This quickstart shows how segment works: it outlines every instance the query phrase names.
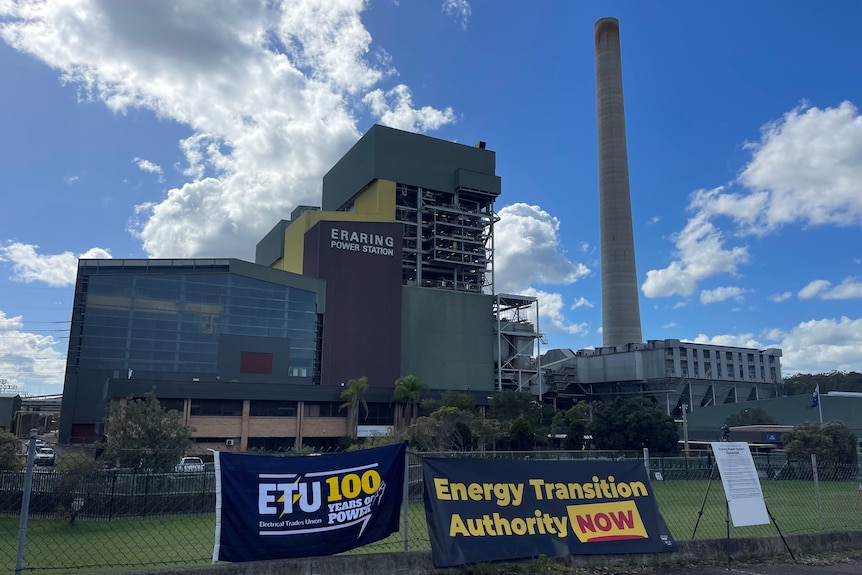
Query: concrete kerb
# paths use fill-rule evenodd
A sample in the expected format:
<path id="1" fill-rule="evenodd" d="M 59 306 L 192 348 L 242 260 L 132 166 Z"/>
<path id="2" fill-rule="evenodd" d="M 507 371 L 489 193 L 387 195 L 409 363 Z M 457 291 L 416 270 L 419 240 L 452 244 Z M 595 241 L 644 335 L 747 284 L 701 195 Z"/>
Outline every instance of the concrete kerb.
<path id="1" fill-rule="evenodd" d="M 462 573 L 465 569 L 435 569 L 429 551 L 413 552 L 370 554 L 225 564 L 134 573 L 137 575 L 178 575 L 192 573 L 196 575 L 434 575 Z M 761 538 L 700 540 L 677 542 L 677 552 L 671 553 L 635 555 L 573 555 L 566 558 L 565 563 L 573 567 L 589 568 L 593 567 L 654 566 L 668 567 L 695 564 L 720 564 L 727 560 L 728 550 L 733 562 L 760 561 L 774 558 L 786 563 L 793 562 L 780 536 Z M 788 545 L 798 559 L 802 556 L 862 548 L 862 532 L 825 533 L 785 536 Z M 531 560 L 505 563 L 509 568 L 520 564 L 524 573 L 530 573 Z M 493 572 L 493 567 L 489 566 L 489 572 Z"/>

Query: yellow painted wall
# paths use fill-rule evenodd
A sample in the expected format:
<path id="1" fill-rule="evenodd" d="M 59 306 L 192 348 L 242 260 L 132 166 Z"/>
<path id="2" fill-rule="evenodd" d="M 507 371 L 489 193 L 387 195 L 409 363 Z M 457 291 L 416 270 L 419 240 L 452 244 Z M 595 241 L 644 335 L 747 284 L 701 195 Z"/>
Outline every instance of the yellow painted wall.
<path id="1" fill-rule="evenodd" d="M 305 233 L 320 221 L 358 221 L 387 222 L 395 220 L 395 182 L 384 180 L 377 180 L 354 200 L 354 211 L 350 212 L 336 211 L 306 211 L 301 214 L 286 227 L 284 241 L 284 257 L 271 264 L 273 268 L 294 273 L 301 274 L 303 265 L 304 239 Z"/>

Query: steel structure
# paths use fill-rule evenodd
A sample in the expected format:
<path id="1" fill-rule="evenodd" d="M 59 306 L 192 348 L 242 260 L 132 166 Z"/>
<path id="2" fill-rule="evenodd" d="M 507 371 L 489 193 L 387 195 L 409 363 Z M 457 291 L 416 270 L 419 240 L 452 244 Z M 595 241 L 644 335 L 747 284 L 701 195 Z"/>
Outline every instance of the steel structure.
<path id="1" fill-rule="evenodd" d="M 494 298 L 494 310 L 496 321 L 497 340 L 496 377 L 497 390 L 510 389 L 517 391 L 530 391 L 541 398 L 545 390 L 540 376 L 542 372 L 541 361 L 541 335 L 538 329 L 538 297 L 508 294 L 496 294 Z M 531 319 L 530 315 L 536 318 L 535 325 Z"/>

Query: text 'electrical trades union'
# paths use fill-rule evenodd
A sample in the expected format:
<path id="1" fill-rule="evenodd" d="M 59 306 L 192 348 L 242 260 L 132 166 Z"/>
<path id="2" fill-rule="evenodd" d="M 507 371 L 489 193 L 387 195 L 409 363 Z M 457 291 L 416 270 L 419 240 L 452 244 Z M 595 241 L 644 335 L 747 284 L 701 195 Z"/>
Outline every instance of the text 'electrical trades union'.
<path id="1" fill-rule="evenodd" d="M 499 507 L 519 507 L 528 499 L 536 502 L 549 501 L 605 500 L 600 503 L 566 505 L 567 515 L 555 516 L 540 509 L 515 517 L 504 516 L 498 512 L 485 513 L 478 517 L 463 517 L 461 513 L 452 513 L 449 526 L 449 536 L 482 537 L 537 535 L 554 535 L 563 539 L 572 533 L 582 542 L 588 542 L 643 538 L 648 536 L 635 502 L 630 498 L 650 496 L 644 482 L 616 482 L 613 475 L 604 477 L 592 476 L 592 481 L 584 483 L 562 482 L 548 482 L 542 479 L 530 479 L 525 483 L 457 483 L 445 478 L 434 478 L 434 493 L 438 501 L 490 502 Z"/>

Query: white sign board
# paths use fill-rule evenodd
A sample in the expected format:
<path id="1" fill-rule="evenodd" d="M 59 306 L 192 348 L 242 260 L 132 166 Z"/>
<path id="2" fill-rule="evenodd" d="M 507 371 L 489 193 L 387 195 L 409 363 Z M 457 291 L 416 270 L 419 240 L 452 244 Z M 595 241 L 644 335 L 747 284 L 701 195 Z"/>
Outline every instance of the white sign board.
<path id="1" fill-rule="evenodd" d="M 712 442 L 711 445 L 721 477 L 733 525 L 737 527 L 766 524 L 770 521 L 763 497 L 761 485 L 748 444 L 744 442 Z"/>

